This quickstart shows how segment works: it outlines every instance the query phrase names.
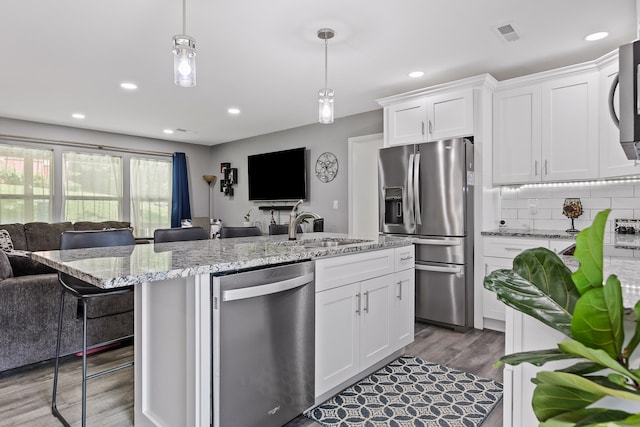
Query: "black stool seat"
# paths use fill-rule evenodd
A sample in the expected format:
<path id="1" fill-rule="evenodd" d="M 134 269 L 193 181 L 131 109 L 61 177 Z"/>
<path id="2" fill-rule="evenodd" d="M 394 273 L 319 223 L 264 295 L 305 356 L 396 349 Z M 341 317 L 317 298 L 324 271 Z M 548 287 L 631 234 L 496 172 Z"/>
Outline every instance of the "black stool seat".
<path id="1" fill-rule="evenodd" d="M 207 231 L 202 227 L 183 227 L 185 228 L 177 227 L 179 228 L 159 229 L 154 230 L 154 243 L 161 243 L 182 241 L 201 240 L 205 240 L 209 238 Z"/>
<path id="2" fill-rule="evenodd" d="M 106 297 L 130 293 L 134 290 L 133 286 L 122 287 L 110 289 L 103 289 L 59 271 L 58 278 L 62 288 L 60 300 L 59 318 L 52 399 L 52 414 L 58 418 L 65 427 L 70 425 L 57 408 L 57 389 L 65 296 L 68 293 L 82 302 L 83 329 L 82 370 L 82 426 L 86 427 L 86 388 L 88 380 L 132 366 L 134 362 L 131 362 L 89 375 L 87 375 L 87 351 L 93 348 L 108 345 L 129 337 L 123 337 L 119 339 L 88 346 L 87 339 L 87 303 L 91 298 Z M 122 253 L 122 257 L 130 254 L 135 244 L 135 240 L 130 229 L 112 229 L 114 230 L 71 231 L 63 232 L 61 236 L 61 250 L 122 246 L 127 247 Z M 103 317 L 122 313 L 122 312 L 104 314 L 97 317 Z"/>
<path id="3" fill-rule="evenodd" d="M 255 226 L 251 226 L 247 227 L 222 227 L 220 230 L 220 238 L 246 237 L 255 236 L 261 236 L 262 234 L 259 228 Z"/>

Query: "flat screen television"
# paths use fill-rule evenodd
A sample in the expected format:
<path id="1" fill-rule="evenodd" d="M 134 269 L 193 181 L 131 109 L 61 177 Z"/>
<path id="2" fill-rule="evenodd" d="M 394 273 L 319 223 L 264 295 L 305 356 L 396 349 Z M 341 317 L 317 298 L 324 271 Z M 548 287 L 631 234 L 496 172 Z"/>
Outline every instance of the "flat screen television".
<path id="1" fill-rule="evenodd" d="M 249 199 L 253 201 L 290 200 L 306 199 L 307 194 L 306 173 L 305 147 L 295 149 L 252 155 L 248 156 L 248 177 Z"/>

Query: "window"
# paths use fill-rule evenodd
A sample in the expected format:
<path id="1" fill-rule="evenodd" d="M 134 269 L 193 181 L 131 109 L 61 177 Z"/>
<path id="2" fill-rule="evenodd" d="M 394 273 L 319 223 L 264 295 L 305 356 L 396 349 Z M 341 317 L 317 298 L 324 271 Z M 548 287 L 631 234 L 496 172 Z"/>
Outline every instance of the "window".
<path id="1" fill-rule="evenodd" d="M 64 152 L 62 156 L 63 219 L 67 221 L 96 221 L 121 220 L 123 209 L 123 169 L 121 157 L 111 155 L 68 152 Z"/>
<path id="2" fill-rule="evenodd" d="M 172 166 L 171 161 L 133 158 L 130 161 L 130 196 L 131 220 L 136 237 L 152 237 L 156 228 L 169 228 L 171 223 L 170 212 L 171 208 Z"/>
<path id="3" fill-rule="evenodd" d="M 53 190 L 53 150 L 37 149 L 2 144 L 0 148 L 0 223 L 39 221 L 49 222 L 52 218 Z"/>

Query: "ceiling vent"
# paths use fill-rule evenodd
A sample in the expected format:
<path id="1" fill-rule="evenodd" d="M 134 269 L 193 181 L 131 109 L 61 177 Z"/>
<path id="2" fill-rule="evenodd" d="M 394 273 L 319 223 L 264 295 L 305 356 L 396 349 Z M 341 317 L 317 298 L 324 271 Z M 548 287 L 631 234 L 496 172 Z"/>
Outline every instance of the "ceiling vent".
<path id="1" fill-rule="evenodd" d="M 512 24 L 507 24 L 497 27 L 496 30 L 499 36 L 503 39 L 508 42 L 512 42 L 516 41 L 520 38 Z"/>

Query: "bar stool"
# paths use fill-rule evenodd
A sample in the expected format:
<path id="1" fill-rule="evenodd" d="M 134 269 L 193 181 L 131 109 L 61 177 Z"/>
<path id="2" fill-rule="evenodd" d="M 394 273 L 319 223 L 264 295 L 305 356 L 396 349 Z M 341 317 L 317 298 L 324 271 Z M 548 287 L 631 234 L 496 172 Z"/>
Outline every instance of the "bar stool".
<path id="1" fill-rule="evenodd" d="M 154 243 L 161 243 L 182 241 L 201 240 L 207 240 L 209 237 L 207 231 L 202 227 L 183 227 L 185 228 L 177 227 L 179 228 L 159 229 L 154 230 Z"/>
<path id="2" fill-rule="evenodd" d="M 133 362 L 126 363 L 106 370 L 87 375 L 87 351 L 94 348 L 115 343 L 126 337 L 88 346 L 87 341 L 87 304 L 90 299 L 125 294 L 134 291 L 133 286 L 109 289 L 103 289 L 59 271 L 58 278 L 62 288 L 61 292 L 54 375 L 52 399 L 52 414 L 56 417 L 66 426 L 71 426 L 57 408 L 57 387 L 61 346 L 65 294 L 69 294 L 83 302 L 83 337 L 82 360 L 82 426 L 86 427 L 86 386 L 88 380 L 132 366 Z M 72 231 L 62 232 L 60 250 L 87 248 L 136 245 L 131 229 L 114 229 L 112 230 L 80 231 Z M 105 317 L 114 314 L 107 314 L 99 317 Z"/>
<path id="3" fill-rule="evenodd" d="M 248 227 L 222 227 L 220 230 L 220 238 L 246 237 L 253 236 L 261 236 L 262 234 L 259 228 L 255 226 Z"/>
<path id="4" fill-rule="evenodd" d="M 270 224 L 269 227 L 269 235 L 275 235 L 288 234 L 289 230 L 289 224 Z M 297 233 L 301 233 L 303 232 L 302 228 L 299 224 L 297 227 Z"/>

